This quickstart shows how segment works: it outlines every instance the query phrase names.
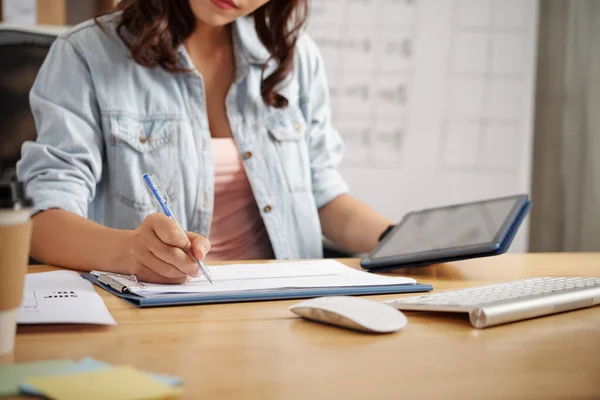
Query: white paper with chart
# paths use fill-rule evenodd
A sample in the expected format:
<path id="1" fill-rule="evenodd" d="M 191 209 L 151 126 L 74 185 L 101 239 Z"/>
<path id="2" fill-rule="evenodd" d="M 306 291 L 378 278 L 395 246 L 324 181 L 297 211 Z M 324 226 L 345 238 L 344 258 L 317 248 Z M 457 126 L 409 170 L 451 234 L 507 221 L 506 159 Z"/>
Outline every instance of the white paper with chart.
<path id="1" fill-rule="evenodd" d="M 312 0 L 308 32 L 318 45 L 324 58 L 330 86 L 334 125 L 345 140 L 345 160 L 341 169 L 354 194 L 396 222 L 408 211 L 456 203 L 530 192 L 532 148 L 532 132 L 538 0 Z M 526 251 L 528 224 L 525 220 L 510 251 Z"/>
<path id="2" fill-rule="evenodd" d="M 56 271 L 27 274 L 26 278 L 22 303 L 18 311 L 17 322 L 21 324 L 88 324 L 115 325 L 116 323 L 106 307 L 102 299 L 90 282 L 82 278 L 80 274 L 73 271 L 62 270 Z"/>

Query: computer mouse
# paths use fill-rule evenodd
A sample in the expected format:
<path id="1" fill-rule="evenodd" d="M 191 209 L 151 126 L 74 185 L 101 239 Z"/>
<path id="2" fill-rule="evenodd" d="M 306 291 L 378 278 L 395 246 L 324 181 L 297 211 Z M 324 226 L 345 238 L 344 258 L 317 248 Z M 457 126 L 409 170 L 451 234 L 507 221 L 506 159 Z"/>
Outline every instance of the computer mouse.
<path id="1" fill-rule="evenodd" d="M 400 330 L 407 324 L 407 318 L 403 313 L 389 305 L 369 299 L 349 296 L 324 296 L 303 301 L 289 307 L 290 311 L 306 319 L 332 325 L 370 333 L 388 333 Z"/>

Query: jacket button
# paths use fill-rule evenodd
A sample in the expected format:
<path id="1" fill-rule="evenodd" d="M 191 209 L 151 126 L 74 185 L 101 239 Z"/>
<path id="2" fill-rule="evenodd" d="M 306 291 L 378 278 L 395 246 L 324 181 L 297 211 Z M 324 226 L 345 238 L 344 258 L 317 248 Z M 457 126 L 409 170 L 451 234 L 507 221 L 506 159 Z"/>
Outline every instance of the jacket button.
<path id="1" fill-rule="evenodd" d="M 272 209 L 273 208 L 269 205 L 266 205 L 263 209 L 263 210 L 265 213 L 269 213 Z"/>
<path id="2" fill-rule="evenodd" d="M 247 159 L 251 158 L 252 157 L 252 153 L 249 151 L 248 151 L 244 153 L 244 158 Z"/>
<path id="3" fill-rule="evenodd" d="M 300 125 L 297 121 L 293 121 L 293 126 L 296 132 L 299 132 L 300 130 Z"/>
<path id="4" fill-rule="evenodd" d="M 142 144 L 146 143 L 147 139 L 145 138 L 147 137 L 141 136 L 139 138 L 140 143 Z"/>

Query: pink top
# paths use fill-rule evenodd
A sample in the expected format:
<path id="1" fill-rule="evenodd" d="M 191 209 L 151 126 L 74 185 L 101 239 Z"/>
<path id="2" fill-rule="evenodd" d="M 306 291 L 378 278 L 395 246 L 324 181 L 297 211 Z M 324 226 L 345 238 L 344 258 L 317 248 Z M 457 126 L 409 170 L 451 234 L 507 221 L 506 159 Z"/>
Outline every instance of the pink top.
<path id="1" fill-rule="evenodd" d="M 210 261 L 274 259 L 273 252 L 268 235 L 251 189 L 242 161 L 235 143 L 232 138 L 212 138 L 215 170 L 215 191 L 214 210 L 209 239 L 211 243 L 211 249 L 205 260 Z"/>

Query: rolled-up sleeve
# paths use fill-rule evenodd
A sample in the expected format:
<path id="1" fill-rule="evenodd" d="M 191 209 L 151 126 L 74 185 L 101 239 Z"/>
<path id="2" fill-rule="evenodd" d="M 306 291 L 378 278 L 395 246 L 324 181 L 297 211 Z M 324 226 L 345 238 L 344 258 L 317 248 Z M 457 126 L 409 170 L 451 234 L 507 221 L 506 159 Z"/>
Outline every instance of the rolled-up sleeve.
<path id="1" fill-rule="evenodd" d="M 340 195 L 349 192 L 349 187 L 339 171 L 339 165 L 342 160 L 344 148 L 342 138 L 332 125 L 329 98 L 329 89 L 322 57 L 315 43 L 305 36 L 303 42 L 307 51 L 309 70 L 308 84 L 310 89 L 302 100 L 308 108 L 310 117 L 308 131 L 311 165 L 311 174 L 313 193 L 318 208 L 322 207 Z"/>
<path id="2" fill-rule="evenodd" d="M 34 202 L 34 213 L 53 208 L 62 209 L 87 217 L 89 204 L 95 195 L 96 186 L 100 179 L 102 172 L 103 142 L 100 123 L 100 113 L 89 67 L 79 49 L 66 38 L 59 37 L 52 46 L 40 70 L 30 93 L 30 102 L 37 131 L 37 140 L 23 143 L 21 158 L 17 164 L 17 174 L 19 179 L 24 182 L 27 194 Z"/>

